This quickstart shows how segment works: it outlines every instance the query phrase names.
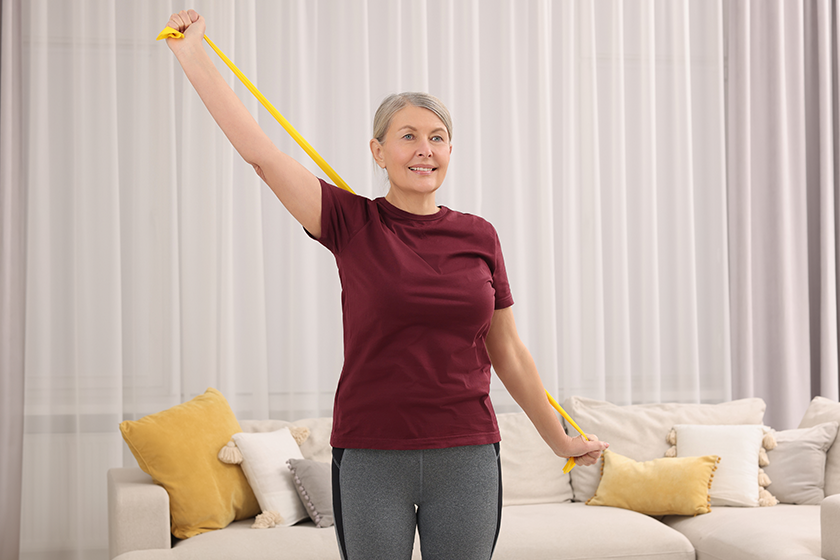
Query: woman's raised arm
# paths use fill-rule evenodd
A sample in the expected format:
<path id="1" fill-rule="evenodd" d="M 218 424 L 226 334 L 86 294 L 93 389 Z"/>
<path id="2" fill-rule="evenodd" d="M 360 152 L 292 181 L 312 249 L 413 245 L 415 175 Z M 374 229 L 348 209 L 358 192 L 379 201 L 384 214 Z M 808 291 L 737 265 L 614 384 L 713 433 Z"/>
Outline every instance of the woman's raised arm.
<path id="1" fill-rule="evenodd" d="M 318 179 L 302 165 L 279 149 L 274 145 L 218 71 L 204 49 L 202 42 L 206 26 L 204 18 L 193 10 L 172 14 L 167 25 L 185 34 L 183 39 L 166 39 L 168 46 L 176 56 L 190 82 L 215 120 L 242 158 L 249 163 L 272 190 L 292 215 L 310 233 L 317 238 L 321 236 L 321 191 Z"/>

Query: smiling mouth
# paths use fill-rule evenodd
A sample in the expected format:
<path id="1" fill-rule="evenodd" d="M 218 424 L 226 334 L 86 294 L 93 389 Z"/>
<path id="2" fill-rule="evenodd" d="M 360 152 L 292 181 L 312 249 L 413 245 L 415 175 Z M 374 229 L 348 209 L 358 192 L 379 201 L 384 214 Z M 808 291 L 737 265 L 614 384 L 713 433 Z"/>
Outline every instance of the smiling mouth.
<path id="1" fill-rule="evenodd" d="M 424 173 L 428 173 L 436 170 L 438 168 L 426 167 L 409 167 L 409 170 L 416 172 Z"/>

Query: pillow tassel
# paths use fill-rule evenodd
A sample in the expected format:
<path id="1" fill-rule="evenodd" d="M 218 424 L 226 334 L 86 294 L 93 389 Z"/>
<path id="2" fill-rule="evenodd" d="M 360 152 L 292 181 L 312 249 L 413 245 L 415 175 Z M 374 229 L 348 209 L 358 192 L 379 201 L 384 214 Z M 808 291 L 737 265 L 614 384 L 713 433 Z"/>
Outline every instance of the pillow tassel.
<path id="1" fill-rule="evenodd" d="M 762 445 L 765 450 L 770 451 L 776 448 L 777 444 L 776 440 L 774 436 L 773 432 L 769 432 L 765 434 L 762 440 Z"/>
<path id="2" fill-rule="evenodd" d="M 669 432 L 666 438 L 667 444 L 668 442 L 671 446 L 675 446 L 677 441 L 676 429 L 672 428 Z"/>
<path id="3" fill-rule="evenodd" d="M 764 467 L 768 465 L 769 465 L 769 459 L 766 452 L 764 448 L 763 447 L 759 449 L 759 467 Z"/>
<path id="4" fill-rule="evenodd" d="M 256 517 L 255 522 L 251 527 L 256 529 L 273 528 L 282 523 L 284 518 L 276 511 L 271 511 L 266 511 Z"/>
<path id="5" fill-rule="evenodd" d="M 666 451 L 665 456 L 668 457 L 672 457 L 672 458 L 677 456 L 677 450 L 676 446 L 672 446 Z"/>
<path id="6" fill-rule="evenodd" d="M 763 469 L 759 469 L 759 475 L 758 479 L 760 487 L 766 487 L 770 485 L 772 483 L 769 477 L 765 472 Z"/>
<path id="7" fill-rule="evenodd" d="M 218 453 L 218 457 L 221 462 L 228 464 L 241 464 L 243 461 L 243 457 L 240 451 L 232 438 Z"/>
<path id="8" fill-rule="evenodd" d="M 764 488 L 759 488 L 759 506 L 764 507 L 774 506 L 778 504 L 778 500 L 768 491 Z"/>
<path id="9" fill-rule="evenodd" d="M 303 444 L 308 438 L 310 434 L 310 428 L 303 426 L 290 426 L 289 430 L 293 438 L 299 446 Z"/>

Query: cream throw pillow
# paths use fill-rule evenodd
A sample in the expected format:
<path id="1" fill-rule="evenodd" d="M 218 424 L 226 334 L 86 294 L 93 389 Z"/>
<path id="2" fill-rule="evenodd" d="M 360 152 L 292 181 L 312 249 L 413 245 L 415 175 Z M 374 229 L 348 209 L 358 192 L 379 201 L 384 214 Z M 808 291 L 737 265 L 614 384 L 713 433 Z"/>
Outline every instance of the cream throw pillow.
<path id="1" fill-rule="evenodd" d="M 233 435 L 233 439 L 240 451 L 243 459 L 241 466 L 263 512 L 277 511 L 283 519 L 276 526 L 288 527 L 309 517 L 305 508 L 298 495 L 292 475 L 286 464 L 287 459 L 303 459 L 300 448 L 287 427 L 277 431 L 262 433 L 238 433 Z"/>
<path id="2" fill-rule="evenodd" d="M 610 450 L 638 461 L 646 461 L 663 457 L 669 446 L 665 437 L 675 424 L 762 424 L 766 404 L 759 398 L 744 399 L 718 404 L 650 404 L 619 406 L 607 402 L 579 397 L 572 397 L 565 400 L 564 408 L 582 429 L 597 436 L 602 440 L 610 443 Z M 576 467 L 570 472 L 575 501 L 585 501 L 593 496 L 599 483 L 599 473 L 597 469 Z M 573 428 L 567 426 L 567 432 L 577 434 Z"/>
<path id="3" fill-rule="evenodd" d="M 798 428 L 810 428 L 822 423 L 835 421 L 840 423 L 840 403 L 818 396 L 812 400 Z M 832 445 L 828 451 L 826 460 L 825 483 L 825 496 L 840 494 L 840 445 Z"/>
<path id="4" fill-rule="evenodd" d="M 661 458 L 640 463 L 608 450 L 604 454 L 601 480 L 594 497 L 587 501 L 586 505 L 619 507 L 654 516 L 667 515 L 697 515 L 710 512 L 709 493 L 718 461 L 718 456 L 674 458 Z"/>
<path id="5" fill-rule="evenodd" d="M 755 507 L 759 506 L 759 487 L 758 483 L 759 455 L 765 430 L 759 425 L 676 425 L 677 439 L 677 457 L 693 457 L 713 454 L 719 456 L 721 461 L 711 488 L 711 506 L 736 506 Z"/>

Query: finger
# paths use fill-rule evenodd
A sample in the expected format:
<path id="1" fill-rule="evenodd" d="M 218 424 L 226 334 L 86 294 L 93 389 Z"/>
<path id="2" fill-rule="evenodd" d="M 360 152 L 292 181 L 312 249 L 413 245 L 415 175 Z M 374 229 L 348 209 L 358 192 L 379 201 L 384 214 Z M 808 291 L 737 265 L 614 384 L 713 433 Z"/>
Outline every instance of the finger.
<path id="1" fill-rule="evenodd" d="M 588 455 L 585 455 L 580 457 L 576 458 L 576 462 L 581 465 L 584 466 L 589 466 L 593 465 L 598 461 Z"/>
<path id="2" fill-rule="evenodd" d="M 172 16 L 170 19 L 173 23 L 172 27 L 178 31 L 182 32 L 188 27 L 189 23 L 189 19 L 182 10 L 181 12 L 172 14 Z"/>
<path id="3" fill-rule="evenodd" d="M 191 9 L 187 12 L 191 22 L 197 22 L 200 16 L 195 10 Z"/>
<path id="4" fill-rule="evenodd" d="M 179 18 L 177 13 L 173 13 L 170 17 L 169 22 L 168 20 L 167 26 L 180 31 L 181 20 Z"/>

